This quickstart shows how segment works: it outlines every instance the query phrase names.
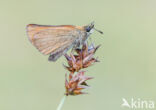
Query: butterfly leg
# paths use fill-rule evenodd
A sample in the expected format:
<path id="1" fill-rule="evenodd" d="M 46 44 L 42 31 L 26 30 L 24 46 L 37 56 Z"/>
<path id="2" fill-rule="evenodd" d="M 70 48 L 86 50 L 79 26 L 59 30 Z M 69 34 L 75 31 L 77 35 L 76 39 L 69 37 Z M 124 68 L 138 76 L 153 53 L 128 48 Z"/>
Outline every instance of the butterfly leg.
<path id="1" fill-rule="evenodd" d="M 71 51 L 71 53 L 74 53 L 76 49 L 79 49 L 80 47 L 80 43 L 78 43 L 80 42 L 76 43 L 73 47 Z"/>

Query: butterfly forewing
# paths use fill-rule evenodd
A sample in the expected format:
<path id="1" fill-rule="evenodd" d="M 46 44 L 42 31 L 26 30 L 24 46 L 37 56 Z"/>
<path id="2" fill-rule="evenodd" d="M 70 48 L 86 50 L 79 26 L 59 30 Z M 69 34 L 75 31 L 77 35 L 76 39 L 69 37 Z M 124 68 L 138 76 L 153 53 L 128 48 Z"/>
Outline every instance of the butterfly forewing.
<path id="1" fill-rule="evenodd" d="M 54 26 L 48 26 L 31 24 L 27 26 L 27 31 L 29 39 L 34 46 L 42 53 L 46 55 L 51 53 L 52 54 L 59 53 L 64 51 L 62 50 L 69 49 L 74 42 L 79 38 L 79 31 L 81 30 L 76 29 L 75 26 L 70 25 Z"/>

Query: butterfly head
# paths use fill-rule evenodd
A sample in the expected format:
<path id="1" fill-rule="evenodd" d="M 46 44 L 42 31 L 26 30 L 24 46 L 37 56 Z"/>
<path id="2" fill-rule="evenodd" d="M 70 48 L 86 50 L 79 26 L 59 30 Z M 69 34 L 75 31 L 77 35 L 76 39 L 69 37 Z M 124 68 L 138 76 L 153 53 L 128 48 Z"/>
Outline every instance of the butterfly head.
<path id="1" fill-rule="evenodd" d="M 89 24 L 90 25 L 85 26 L 85 30 L 89 36 L 91 34 L 95 31 L 93 30 L 95 30 L 100 33 L 103 34 L 103 32 L 99 30 L 95 29 L 94 25 L 94 21 Z"/>

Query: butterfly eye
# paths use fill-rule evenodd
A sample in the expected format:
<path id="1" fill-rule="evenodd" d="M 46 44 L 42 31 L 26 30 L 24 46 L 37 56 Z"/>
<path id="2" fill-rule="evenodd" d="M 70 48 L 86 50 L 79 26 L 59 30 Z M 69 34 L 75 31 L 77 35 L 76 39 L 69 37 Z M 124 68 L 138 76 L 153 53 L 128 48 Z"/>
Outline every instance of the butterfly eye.
<path id="1" fill-rule="evenodd" d="M 91 29 L 89 25 L 86 29 L 86 32 L 90 32 Z"/>
<path id="2" fill-rule="evenodd" d="M 92 22 L 90 25 L 86 26 L 86 32 L 90 32 L 93 27 L 94 29 L 94 24 Z"/>

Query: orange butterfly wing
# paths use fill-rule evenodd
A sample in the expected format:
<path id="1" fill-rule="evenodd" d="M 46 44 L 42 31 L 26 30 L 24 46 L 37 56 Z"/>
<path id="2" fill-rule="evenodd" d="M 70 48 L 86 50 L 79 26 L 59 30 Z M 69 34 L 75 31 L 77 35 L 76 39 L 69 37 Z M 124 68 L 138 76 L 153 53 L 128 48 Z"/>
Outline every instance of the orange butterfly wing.
<path id="1" fill-rule="evenodd" d="M 79 32 L 80 30 L 71 25 L 67 25 L 53 26 L 38 25 L 34 24 L 29 24 L 27 27 L 27 31 L 28 37 L 30 41 L 39 51 L 45 55 L 50 54 L 55 54 L 59 52 L 63 52 L 63 50 L 68 49 L 69 49 L 76 40 L 77 39 L 79 38 Z"/>

